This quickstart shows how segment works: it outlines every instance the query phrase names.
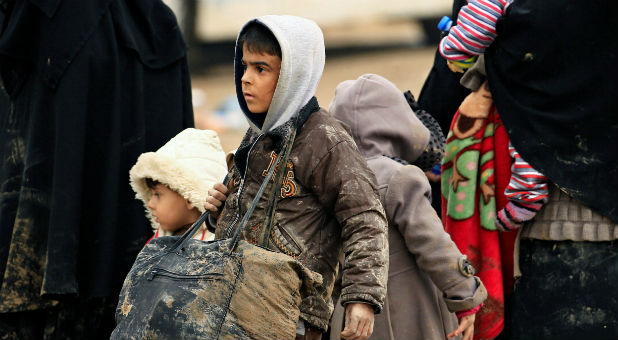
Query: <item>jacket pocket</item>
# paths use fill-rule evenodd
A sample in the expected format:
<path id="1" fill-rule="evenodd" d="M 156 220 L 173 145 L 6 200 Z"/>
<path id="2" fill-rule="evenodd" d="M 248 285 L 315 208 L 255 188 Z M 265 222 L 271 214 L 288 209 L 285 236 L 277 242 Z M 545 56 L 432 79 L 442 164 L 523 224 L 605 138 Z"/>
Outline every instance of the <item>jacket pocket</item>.
<path id="1" fill-rule="evenodd" d="M 272 229 L 270 235 L 270 241 L 273 246 L 281 252 L 296 259 L 300 256 L 302 252 L 302 248 L 300 245 L 291 235 L 286 229 L 278 224 L 276 224 Z"/>
<path id="2" fill-rule="evenodd" d="M 193 274 L 181 274 L 172 272 L 162 268 L 155 268 L 151 270 L 150 275 L 148 278 L 149 282 L 158 277 L 164 278 L 172 280 L 182 281 L 205 280 L 213 280 L 222 278 L 223 273 L 213 272 L 215 273 Z"/>

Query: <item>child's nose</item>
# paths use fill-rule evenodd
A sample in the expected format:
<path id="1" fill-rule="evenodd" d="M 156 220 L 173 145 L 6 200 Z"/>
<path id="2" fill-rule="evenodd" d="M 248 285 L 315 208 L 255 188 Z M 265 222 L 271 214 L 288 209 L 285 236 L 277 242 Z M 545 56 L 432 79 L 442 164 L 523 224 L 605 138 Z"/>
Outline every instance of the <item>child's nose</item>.
<path id="1" fill-rule="evenodd" d="M 241 79 L 241 82 L 244 83 L 250 83 L 251 81 L 250 82 L 251 77 L 250 72 L 249 70 L 245 70 Z"/>
<path id="2" fill-rule="evenodd" d="M 147 204 L 147 207 L 152 210 L 154 209 L 154 201 L 153 203 L 154 196 L 152 196 L 149 200 Z"/>

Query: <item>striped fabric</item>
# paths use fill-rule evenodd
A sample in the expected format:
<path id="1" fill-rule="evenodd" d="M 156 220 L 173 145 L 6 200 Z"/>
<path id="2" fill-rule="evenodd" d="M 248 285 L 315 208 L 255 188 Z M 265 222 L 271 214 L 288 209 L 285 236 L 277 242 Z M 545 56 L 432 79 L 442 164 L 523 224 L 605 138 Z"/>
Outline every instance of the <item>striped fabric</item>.
<path id="1" fill-rule="evenodd" d="M 467 59 L 471 57 L 483 54 L 485 50 L 496 38 L 496 22 L 504 13 L 507 7 L 514 0 L 472 0 L 466 5 L 462 7 L 459 13 L 456 25 L 451 28 L 448 35 L 441 40 L 439 48 L 441 54 L 448 60 L 459 61 Z"/>
<path id="2" fill-rule="evenodd" d="M 512 171 L 510 182 L 505 190 L 506 197 L 511 201 L 523 203 L 545 203 L 548 199 L 548 178 L 536 170 L 526 162 L 509 142 L 509 152 L 514 161 L 511 169 Z"/>
<path id="3" fill-rule="evenodd" d="M 214 240 L 215 236 L 213 232 L 208 231 L 205 225 L 202 225 L 201 231 L 196 232 L 192 239 L 195 239 L 205 241 L 210 241 Z M 155 233 L 146 243 L 147 244 L 153 239 L 162 236 L 170 236 L 171 234 L 170 232 L 166 232 L 161 230 L 161 227 L 158 227 Z"/>
<path id="4" fill-rule="evenodd" d="M 505 195 L 509 200 L 506 206 L 497 213 L 495 224 L 498 229 L 502 231 L 510 231 L 520 228 L 524 223 L 533 219 L 540 210 L 544 203 L 548 202 L 548 179 L 529 165 L 519 154 L 509 141 L 509 152 L 514 161 L 511 170 L 511 176 L 510 181 L 505 190 Z"/>

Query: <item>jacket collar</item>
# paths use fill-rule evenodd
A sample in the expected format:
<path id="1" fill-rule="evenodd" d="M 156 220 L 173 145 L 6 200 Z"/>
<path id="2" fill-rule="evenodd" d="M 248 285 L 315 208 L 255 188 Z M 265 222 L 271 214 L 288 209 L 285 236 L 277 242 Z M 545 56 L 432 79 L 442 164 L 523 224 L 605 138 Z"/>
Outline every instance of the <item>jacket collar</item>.
<path id="1" fill-rule="evenodd" d="M 244 137 L 234 156 L 234 163 L 241 176 L 244 177 L 245 173 L 244 173 L 247 162 L 248 155 L 252 144 L 256 141 L 257 138 L 263 138 L 267 137 L 272 139 L 275 145 L 275 150 L 280 150 L 284 142 L 294 129 L 296 128 L 298 134 L 309 117 L 320 109 L 319 104 L 316 97 L 312 97 L 309 101 L 299 112 L 299 114 L 293 117 L 283 124 L 265 133 L 261 134 L 256 133 L 254 129 L 249 128 Z"/>

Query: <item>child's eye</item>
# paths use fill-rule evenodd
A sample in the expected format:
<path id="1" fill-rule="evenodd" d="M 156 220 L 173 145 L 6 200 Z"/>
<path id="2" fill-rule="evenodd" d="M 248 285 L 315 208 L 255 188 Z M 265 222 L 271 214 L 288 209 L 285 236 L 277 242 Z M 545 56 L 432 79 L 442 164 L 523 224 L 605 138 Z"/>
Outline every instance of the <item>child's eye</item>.
<path id="1" fill-rule="evenodd" d="M 260 66 L 258 66 L 257 69 L 259 73 L 261 73 L 265 71 L 266 71 L 266 69 Z"/>

